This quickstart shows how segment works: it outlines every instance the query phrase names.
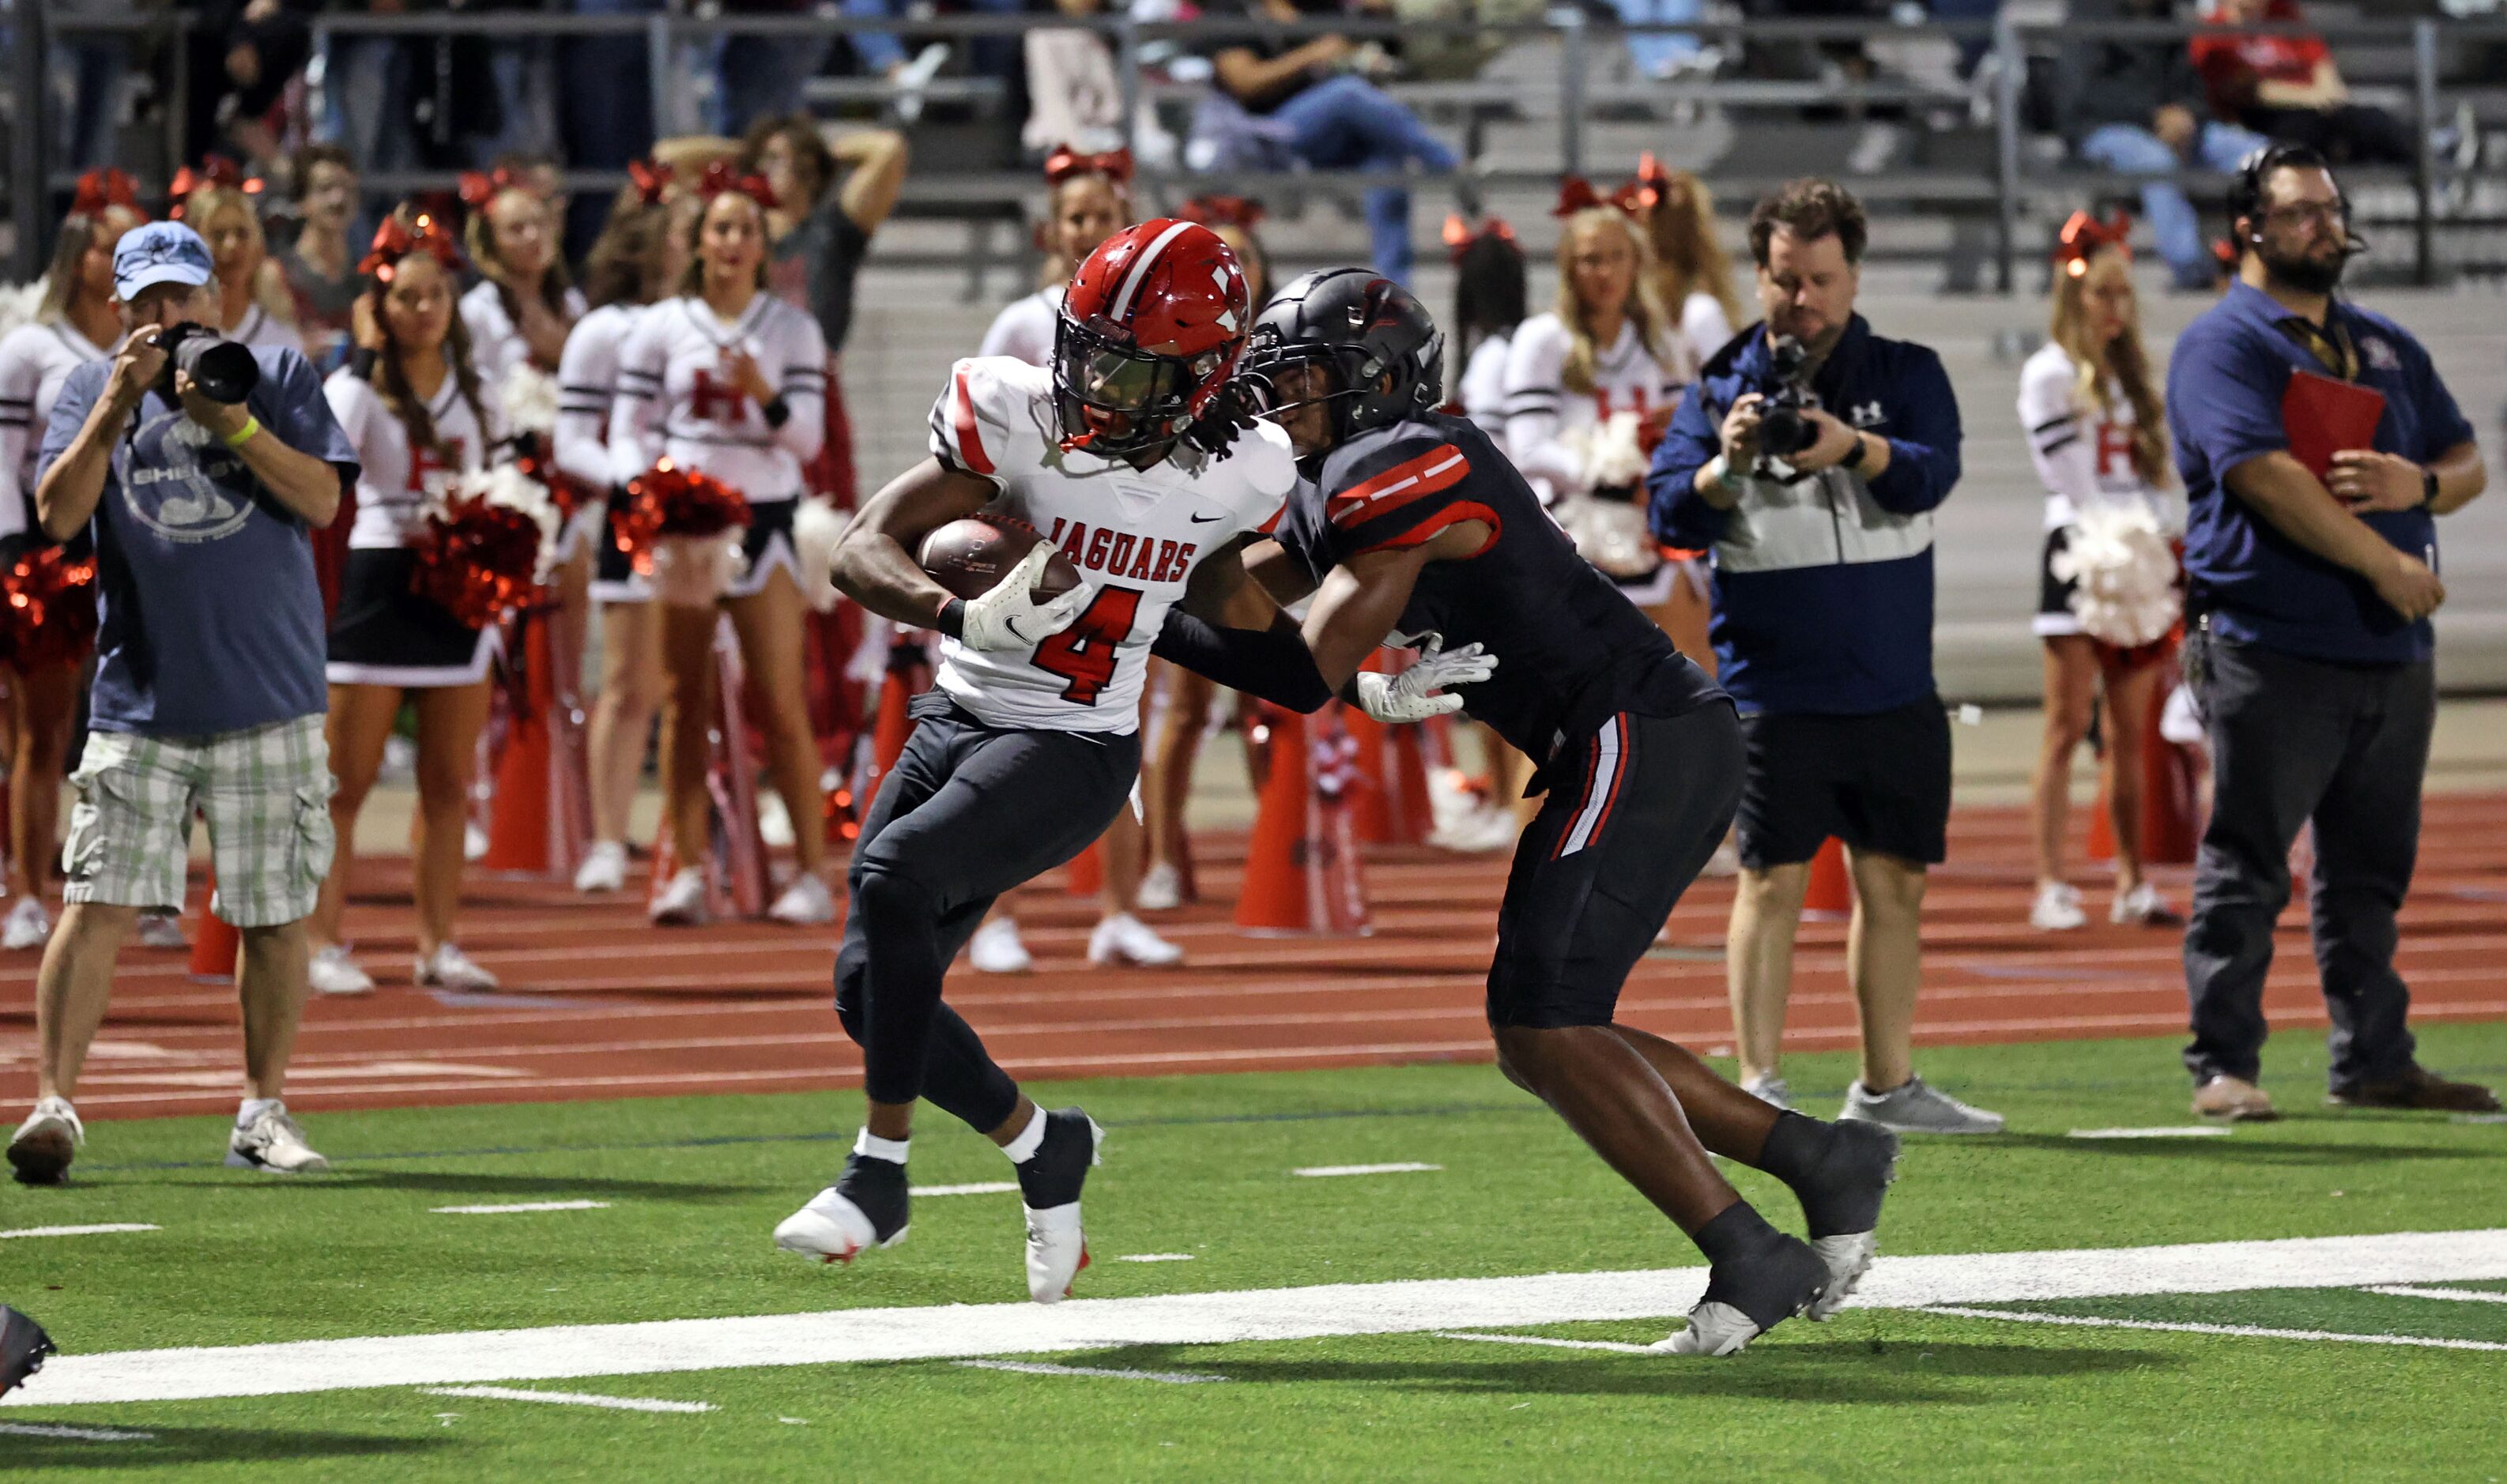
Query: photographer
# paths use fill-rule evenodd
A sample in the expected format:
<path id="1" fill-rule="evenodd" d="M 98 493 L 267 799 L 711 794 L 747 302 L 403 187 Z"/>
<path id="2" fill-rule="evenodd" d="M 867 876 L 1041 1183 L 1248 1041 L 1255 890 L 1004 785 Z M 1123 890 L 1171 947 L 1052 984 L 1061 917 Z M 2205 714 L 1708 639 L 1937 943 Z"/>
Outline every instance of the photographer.
<path id="1" fill-rule="evenodd" d="M 1909 1064 L 1910 1026 L 1920 974 L 1920 914 L 1927 866 L 1944 859 L 1951 764 L 1947 722 L 1932 677 L 1932 514 L 1959 478 L 1960 424 L 1950 382 L 1932 349 L 1877 337 L 1853 309 L 1867 227 L 1859 201 L 1833 182 L 1806 178 L 1787 184 L 1756 206 L 1749 227 L 1762 320 L 1710 359 L 1655 453 L 1648 481 L 1654 532 L 1668 545 L 1712 551 L 1716 575 L 1711 633 L 1723 681 L 1743 713 L 1749 748 L 1738 820 L 1741 877 L 1726 944 L 1743 1085 L 1785 1106 L 1776 1060 L 1810 860 L 1830 836 L 1845 843 L 1859 899 L 1847 952 L 1863 1027 L 1862 1068 L 1841 1114 L 1917 1133 L 1997 1132 L 2003 1121 L 1924 1085 Z"/>
<path id="2" fill-rule="evenodd" d="M 2217 787 L 2199 851 L 2184 959 L 2194 1039 L 2185 1052 L 2198 1114 L 2234 1121 L 2275 1116 L 2257 1081 L 2267 1029 L 2262 1006 L 2276 923 L 2290 895 L 2289 851 L 2302 826 L 2313 824 L 2312 935 L 2328 1014 L 2330 1102 L 2343 1106 L 2489 1112 L 2500 1105 L 2486 1087 L 2440 1078 L 2419 1067 L 2407 1024 L 2409 991 L 2395 971 L 2396 921 L 2416 865 L 2422 787 L 2435 714 L 2432 614 L 2444 600 L 2434 522 L 2481 494 L 2487 475 L 2472 430 L 2421 346 L 2403 327 L 2336 294 L 2348 259 L 2357 252 L 2346 201 L 2318 152 L 2282 144 L 2249 157 L 2232 186 L 2229 214 L 2242 254 L 2236 284 L 2178 339 L 2168 370 L 2167 416 L 2188 498 L 2188 681 L 2206 717 Z"/>
<path id="3" fill-rule="evenodd" d="M 91 528 L 98 556 L 100 632 L 88 743 L 73 780 L 77 796 L 64 848 L 67 906 L 38 976 L 39 1102 L 7 1151 L 21 1182 L 58 1182 L 84 1135 L 69 1099 L 109 996 L 117 956 L 140 910 L 182 905 L 192 813 L 207 815 L 217 886 L 212 910 L 241 930 L 240 986 L 247 1092 L 228 1145 L 228 1163 L 284 1173 L 326 1169 L 279 1100 L 308 978 L 307 917 L 331 858 L 322 611 L 306 529 L 332 522 L 356 466 L 309 364 L 296 348 L 245 348 L 205 329 L 220 313 L 208 247 L 191 228 L 168 221 L 128 231 L 114 251 L 115 293 L 127 332 L 109 360 L 89 361 L 64 381 L 44 437 L 37 509 L 45 532 L 57 541 Z"/>

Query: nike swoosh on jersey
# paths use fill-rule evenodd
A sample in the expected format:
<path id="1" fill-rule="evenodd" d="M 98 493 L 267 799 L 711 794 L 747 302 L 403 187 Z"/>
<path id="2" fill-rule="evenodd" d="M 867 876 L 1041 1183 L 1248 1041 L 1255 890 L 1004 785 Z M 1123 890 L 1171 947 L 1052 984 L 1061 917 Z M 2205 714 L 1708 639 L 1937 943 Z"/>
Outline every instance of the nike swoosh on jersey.
<path id="1" fill-rule="evenodd" d="M 1206 516 L 1195 514 L 1188 517 L 1191 524 L 1207 524 L 1223 519 L 1223 517 L 1217 515 Z"/>

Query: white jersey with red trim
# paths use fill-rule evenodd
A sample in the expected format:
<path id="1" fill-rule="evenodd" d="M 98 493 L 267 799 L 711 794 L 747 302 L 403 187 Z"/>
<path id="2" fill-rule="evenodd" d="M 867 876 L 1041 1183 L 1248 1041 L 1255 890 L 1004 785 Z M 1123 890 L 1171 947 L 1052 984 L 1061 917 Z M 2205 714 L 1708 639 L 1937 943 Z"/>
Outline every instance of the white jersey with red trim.
<path id="1" fill-rule="evenodd" d="M 578 319 L 569 332 L 558 371 L 560 401 L 553 440 L 553 454 L 560 470 L 600 491 L 644 472 L 641 468 L 621 472 L 613 468 L 608 438 L 609 417 L 625 344 L 644 307 L 617 302 L 591 310 Z"/>
<path id="2" fill-rule="evenodd" d="M 68 375 L 81 365 L 110 352 L 89 341 L 65 319 L 22 324 L 0 339 L 0 536 L 14 535 L 28 527 L 32 509 L 37 461 L 53 407 Z"/>
<path id="3" fill-rule="evenodd" d="M 726 483 L 756 505 L 790 500 L 802 493 L 805 468 L 823 444 L 827 355 L 821 331 L 813 316 L 761 289 L 734 321 L 724 322 L 703 299 L 683 296 L 655 303 L 637 315 L 621 351 L 609 422 L 613 470 L 642 473 L 663 456 Z M 725 358 L 745 349 L 787 411 L 779 427 L 733 379 Z"/>
<path id="4" fill-rule="evenodd" d="M 456 379 L 447 375 L 427 408 L 439 448 L 414 450 L 408 430 L 370 382 L 345 367 L 333 373 L 324 383 L 325 396 L 360 465 L 349 544 L 352 549 L 394 549 L 406 545 L 422 530 L 426 499 L 457 474 L 480 471 L 506 458 L 508 436 L 491 394 L 484 391 L 479 406 L 462 395 Z"/>
<path id="5" fill-rule="evenodd" d="M 1562 495 L 1587 492 L 1581 458 L 1567 440 L 1568 433 L 1596 426 L 1620 411 L 1642 416 L 1677 400 L 1681 382 L 1675 372 L 1648 349 L 1633 321 L 1624 321 L 1616 343 L 1596 354 L 1592 389 L 1577 393 L 1564 385 L 1564 367 L 1571 337 L 1557 313 L 1547 312 L 1527 319 L 1510 339 L 1504 378 L 1506 424 L 1503 443 L 1510 460 L 1548 503 Z"/>
<path id="6" fill-rule="evenodd" d="M 989 512 L 1024 521 L 1060 546 L 1095 595 L 1078 619 L 1027 653 L 976 651 L 944 637 L 935 683 L 966 710 L 991 726 L 1121 735 L 1137 730 L 1149 650 L 1200 560 L 1246 533 L 1272 529 L 1297 478 L 1293 454 L 1286 434 L 1266 421 L 1242 435 L 1226 456 L 1211 461 L 1185 447 L 1147 470 L 1061 448 L 1051 374 L 1043 369 L 999 356 L 958 361 L 931 416 L 931 452 L 950 468 L 987 480 L 1000 491 Z"/>
<path id="7" fill-rule="evenodd" d="M 2164 526 L 2176 528 L 2167 495 L 2143 477 L 2132 461 L 2135 412 L 2120 386 L 2109 386 L 2108 406 L 2102 409 L 2080 393 L 2077 364 L 2059 344 L 2049 344 L 2031 355 L 2022 368 L 2017 409 L 2047 498 L 2044 527 L 2050 530 L 2074 524 L 2082 507 L 2102 502 L 2138 502 L 2149 506 Z"/>

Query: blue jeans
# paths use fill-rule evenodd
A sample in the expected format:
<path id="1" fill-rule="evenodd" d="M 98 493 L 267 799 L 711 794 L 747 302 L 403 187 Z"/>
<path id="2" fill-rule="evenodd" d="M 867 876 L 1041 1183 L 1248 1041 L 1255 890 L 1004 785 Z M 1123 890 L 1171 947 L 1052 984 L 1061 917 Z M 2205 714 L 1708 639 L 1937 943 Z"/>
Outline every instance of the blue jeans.
<path id="1" fill-rule="evenodd" d="M 56 146 L 60 163 L 80 172 L 116 163 L 118 104 L 128 63 L 126 38 L 115 36 L 55 44 L 53 67 L 55 74 L 68 82 L 74 94 L 73 106 L 56 120 Z"/>
<path id="2" fill-rule="evenodd" d="M 904 45 L 892 33 L 856 31 L 848 36 L 863 71 L 882 76 L 906 60 Z M 1019 38 L 1013 34 L 968 38 L 970 61 L 976 72 L 1006 76 L 1017 66 Z M 845 16 L 862 18 L 890 18 L 899 17 L 906 8 L 905 0 L 841 0 Z M 971 9 L 986 14 L 1017 14 L 1025 8 L 1022 0 L 972 0 Z"/>
<path id="3" fill-rule="evenodd" d="M 362 171 L 405 169 L 417 163 L 412 132 L 408 126 L 411 80 L 407 54 L 396 37 L 386 35 L 334 36 L 328 41 L 323 79 L 323 106 L 313 131 L 316 139 L 345 147 Z"/>
<path id="4" fill-rule="evenodd" d="M 1325 169 L 1399 170 L 1413 161 L 1430 171 L 1452 171 L 1460 163 L 1456 153 L 1429 130 L 1411 111 L 1362 78 L 1344 74 L 1308 88 L 1282 104 L 1270 117 L 1290 130 L 1290 148 L 1310 165 Z M 1369 225 L 1372 264 L 1378 272 L 1405 284 L 1414 261 L 1409 220 L 1410 193 L 1399 187 L 1378 187 L 1366 192 L 1365 214 Z"/>
<path id="5" fill-rule="evenodd" d="M 1652 78 L 1665 77 L 1700 52 L 1702 44 L 1694 35 L 1659 32 L 1626 37 L 1626 45 L 1638 69 Z M 1692 23 L 1701 19 L 1704 0 L 1611 0 L 1622 20 L 1630 24 L 1660 23 Z"/>
<path id="6" fill-rule="evenodd" d="M 1933 19 L 1943 22 L 1994 19 L 2000 12 L 2002 0 L 1931 0 L 1930 11 Z M 1957 43 L 1961 56 L 1960 73 L 1963 77 L 1972 75 L 1980 59 L 1992 47 L 1991 37 L 1961 38 Z"/>
<path id="7" fill-rule="evenodd" d="M 558 123 L 563 159 L 585 169 L 619 169 L 650 149 L 657 134 L 646 38 L 635 35 L 564 37 L 556 43 Z M 598 193 L 578 192 L 568 201 L 565 229 L 566 253 L 571 262 L 587 256 L 609 211 L 611 200 Z M 576 14 L 649 14 L 661 8 L 659 0 L 573 0 Z"/>
<path id="8" fill-rule="evenodd" d="M 2143 209 L 2179 288 L 2206 288 L 2217 276 L 2218 267 L 2204 241 L 2198 212 L 2182 191 L 2171 182 L 2152 182 L 2141 187 Z M 2079 154 L 2087 161 L 2126 174 L 2160 174 L 2176 171 L 2184 162 L 2147 127 L 2113 123 L 2094 129 L 2080 143 Z M 2198 127 L 2194 156 L 2206 168 L 2231 172 L 2246 154 L 2268 143 L 2259 135 L 2227 124 L 2206 121 Z"/>
<path id="9" fill-rule="evenodd" d="M 716 88 L 713 102 L 713 127 L 717 133 L 737 138 L 758 118 L 793 113 L 802 108 L 806 84 L 818 72 L 833 45 L 832 39 L 796 35 L 734 35 L 723 37 L 716 54 Z"/>

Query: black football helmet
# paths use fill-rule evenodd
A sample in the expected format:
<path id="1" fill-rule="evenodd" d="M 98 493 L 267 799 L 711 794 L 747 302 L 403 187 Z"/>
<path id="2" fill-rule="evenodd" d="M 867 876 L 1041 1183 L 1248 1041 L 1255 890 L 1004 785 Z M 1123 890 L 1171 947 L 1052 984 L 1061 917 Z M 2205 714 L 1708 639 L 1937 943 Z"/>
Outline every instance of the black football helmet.
<path id="1" fill-rule="evenodd" d="M 1332 371 L 1332 388 L 1326 395 L 1335 444 L 1434 409 L 1442 401 L 1442 337 L 1427 310 L 1400 285 L 1366 269 L 1345 268 L 1310 271 L 1279 289 L 1256 317 L 1243 360 L 1243 374 L 1260 380 L 1271 414 L 1286 410 L 1276 389 L 1277 374 L 1295 365 L 1320 364 Z"/>

